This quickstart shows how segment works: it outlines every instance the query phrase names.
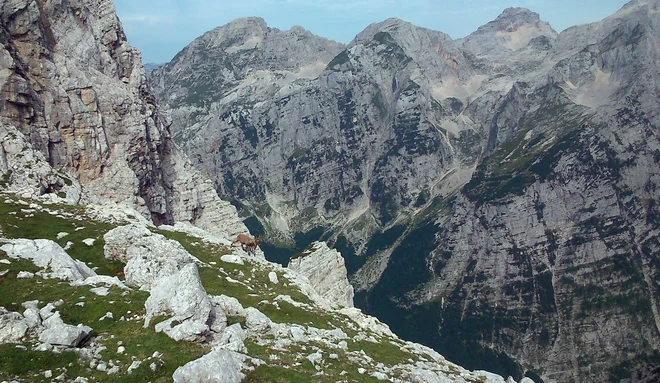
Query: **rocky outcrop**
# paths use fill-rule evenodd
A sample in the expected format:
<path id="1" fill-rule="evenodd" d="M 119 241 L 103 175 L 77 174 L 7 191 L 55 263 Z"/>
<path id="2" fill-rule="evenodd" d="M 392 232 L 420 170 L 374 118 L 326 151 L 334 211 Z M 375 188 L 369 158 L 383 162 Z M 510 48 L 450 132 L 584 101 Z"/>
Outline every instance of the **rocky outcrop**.
<path id="1" fill-rule="evenodd" d="M 173 315 L 169 319 L 156 325 L 156 331 L 162 331 L 175 340 L 179 341 L 183 340 L 192 341 L 203 339 L 209 328 L 207 323 L 211 312 L 211 304 L 201 281 L 195 264 L 188 264 L 175 274 L 159 279 L 150 291 L 150 295 L 145 304 L 146 312 L 145 327 L 149 325 L 152 318 L 159 315 Z"/>
<path id="2" fill-rule="evenodd" d="M 104 252 L 106 258 L 117 260 L 125 263 L 124 272 L 127 284 L 149 291 L 159 279 L 176 274 L 186 265 L 191 263 L 195 260 L 183 247 L 179 242 L 168 240 L 162 235 L 153 233 L 145 227 L 140 225 L 128 225 L 116 228 L 104 234 Z"/>
<path id="3" fill-rule="evenodd" d="M 31 182 L 35 194 L 50 192 L 62 192 L 76 202 L 115 201 L 134 207 L 156 224 L 188 221 L 209 230 L 230 235 L 245 231 L 232 206 L 218 199 L 213 189 L 198 172 L 194 170 L 171 141 L 170 134 L 147 86 L 139 52 L 128 44 L 110 0 L 86 0 L 45 2 L 34 0 L 9 0 L 0 5 L 0 127 L 0 134 L 11 139 L 4 140 L 0 165 L 5 181 Z M 22 180 L 26 163 L 41 157 L 45 160 L 33 172 L 39 176 L 32 181 Z M 26 153 L 27 157 L 17 158 L 16 151 L 31 147 L 41 154 Z M 75 193 L 69 190 L 72 184 L 79 190 Z M 21 134 L 12 131 L 13 125 Z M 46 162 L 53 170 L 47 169 Z"/>
<path id="4" fill-rule="evenodd" d="M 31 261 L 37 266 L 44 269 L 37 273 L 46 278 L 57 278 L 73 282 L 85 280 L 86 278 L 96 276 L 96 273 L 92 270 L 84 263 L 78 260 L 73 259 L 54 241 L 42 239 L 33 240 L 25 239 L 15 239 L 0 247 L 10 258 L 19 259 L 26 259 Z"/>
<path id="5" fill-rule="evenodd" d="M 339 252 L 329 248 L 325 242 L 315 242 L 306 250 L 302 252 L 299 256 L 292 258 L 289 262 L 288 268 L 309 279 L 310 282 L 316 292 L 332 303 L 344 307 L 353 307 L 353 301 L 354 291 L 347 278 L 347 274 L 344 260 Z"/>

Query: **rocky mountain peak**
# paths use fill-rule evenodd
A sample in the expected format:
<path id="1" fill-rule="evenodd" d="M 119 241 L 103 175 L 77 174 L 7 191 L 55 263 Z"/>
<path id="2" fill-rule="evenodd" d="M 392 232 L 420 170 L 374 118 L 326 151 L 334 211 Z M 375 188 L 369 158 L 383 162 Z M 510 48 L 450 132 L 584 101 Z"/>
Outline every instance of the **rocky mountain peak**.
<path id="1" fill-rule="evenodd" d="M 169 63 L 151 74 L 152 85 L 156 89 L 167 89 L 167 93 L 173 96 L 158 101 L 172 105 L 193 101 L 196 105 L 220 98 L 229 90 L 238 86 L 250 93 L 263 86 L 270 92 L 277 91 L 273 84 L 279 87 L 302 78 L 316 78 L 334 57 L 344 49 L 344 45 L 315 35 L 299 26 L 283 31 L 276 28 L 270 28 L 262 18 L 250 17 L 238 19 L 204 34 L 185 48 Z M 165 77 L 171 78 L 176 77 L 177 81 L 163 81 Z"/>
<path id="2" fill-rule="evenodd" d="M 415 46 L 414 40 L 422 38 L 430 35 L 437 36 L 445 40 L 451 40 L 448 35 L 440 32 L 420 27 L 398 18 L 390 18 L 381 22 L 373 23 L 368 26 L 361 32 L 360 32 L 349 46 L 365 43 L 376 39 L 386 33 L 395 41 L 403 47 L 411 47 Z"/>
<path id="3" fill-rule="evenodd" d="M 226 47 L 252 40 L 256 38 L 261 39 L 265 36 L 269 29 L 267 24 L 263 18 L 255 17 L 247 17 L 234 20 L 224 25 L 214 29 L 201 36 L 198 40 L 208 47 L 213 46 Z"/>
<path id="4" fill-rule="evenodd" d="M 511 7 L 506 9 L 492 22 L 496 23 L 511 22 L 517 24 L 531 24 L 536 23 L 541 21 L 539 14 L 530 10 L 526 8 L 520 7 Z"/>
<path id="5" fill-rule="evenodd" d="M 475 32 L 463 39 L 459 40 L 463 47 L 478 56 L 499 56 L 508 55 L 513 51 L 517 51 L 528 46 L 533 40 L 540 37 L 544 37 L 549 40 L 553 40 L 557 37 L 557 33 L 553 30 L 549 23 L 541 20 L 538 13 L 533 12 L 525 8 L 507 8 L 494 20 L 480 27 Z"/>

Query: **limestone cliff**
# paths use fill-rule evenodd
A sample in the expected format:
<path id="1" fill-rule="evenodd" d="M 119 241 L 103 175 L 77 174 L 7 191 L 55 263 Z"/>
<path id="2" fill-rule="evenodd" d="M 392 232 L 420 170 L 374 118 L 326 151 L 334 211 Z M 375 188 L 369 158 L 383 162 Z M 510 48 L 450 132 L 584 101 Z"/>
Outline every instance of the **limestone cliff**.
<path id="1" fill-rule="evenodd" d="M 193 169 L 171 140 L 169 131 L 147 86 L 139 52 L 128 44 L 111 1 L 84 0 L 66 1 L 10 0 L 0 3 L 0 124 L 15 128 L 60 176 L 41 184 L 36 193 L 58 192 L 73 182 L 81 186 L 82 192 L 71 196 L 78 202 L 109 200 L 134 206 L 156 224 L 188 221 L 212 230 L 235 232 L 245 231 L 245 227 L 238 221 L 233 207 L 217 198 L 212 186 Z M 13 168 L 19 169 L 21 164 L 3 164 L 3 171 L 9 182 L 19 178 L 20 172 L 8 172 Z"/>

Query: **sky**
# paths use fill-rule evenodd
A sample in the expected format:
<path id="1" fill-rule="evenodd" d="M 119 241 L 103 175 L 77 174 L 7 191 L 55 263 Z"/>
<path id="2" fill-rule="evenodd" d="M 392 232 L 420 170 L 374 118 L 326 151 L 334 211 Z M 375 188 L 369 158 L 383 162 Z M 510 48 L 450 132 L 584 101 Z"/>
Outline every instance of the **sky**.
<path id="1" fill-rule="evenodd" d="M 614 13 L 625 4 L 627 0 L 352 0 L 131 0 L 113 0 L 130 44 L 140 49 L 145 63 L 167 63 L 183 48 L 203 33 L 240 17 L 255 16 L 264 18 L 269 26 L 283 30 L 299 25 L 317 35 L 347 44 L 369 24 L 393 17 L 399 18 L 419 26 L 448 33 L 454 39 L 466 36 L 482 25 L 494 19 L 507 7 L 524 7 L 540 14 L 541 19 L 548 22 L 558 32 L 574 25 L 598 21 Z"/>

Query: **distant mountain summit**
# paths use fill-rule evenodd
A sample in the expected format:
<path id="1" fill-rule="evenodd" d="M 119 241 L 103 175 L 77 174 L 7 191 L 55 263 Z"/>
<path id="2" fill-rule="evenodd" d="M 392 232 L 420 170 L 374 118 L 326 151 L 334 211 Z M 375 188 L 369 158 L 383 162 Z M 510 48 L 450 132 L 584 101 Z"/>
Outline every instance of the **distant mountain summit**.
<path id="1" fill-rule="evenodd" d="M 517 52 L 531 45 L 543 48 L 551 46 L 558 35 L 547 22 L 541 21 L 538 14 L 524 8 L 508 8 L 494 20 L 480 27 L 470 35 L 457 41 L 463 48 L 479 57 L 483 57 L 492 60 L 505 59 L 514 55 L 513 52 Z"/>
<path id="2" fill-rule="evenodd" d="M 213 29 L 195 40 L 160 70 L 156 71 L 151 78 L 152 86 L 159 90 L 159 94 L 169 94 L 167 98 L 159 101 L 169 105 L 210 103 L 225 96 L 228 91 L 242 85 L 247 86 L 266 73 L 273 73 L 272 82 L 291 82 L 299 78 L 309 78 L 316 77 L 334 57 L 344 48 L 342 44 L 316 36 L 299 26 L 294 27 L 286 31 L 270 28 L 262 18 L 249 17 L 235 20 L 223 26 Z"/>

